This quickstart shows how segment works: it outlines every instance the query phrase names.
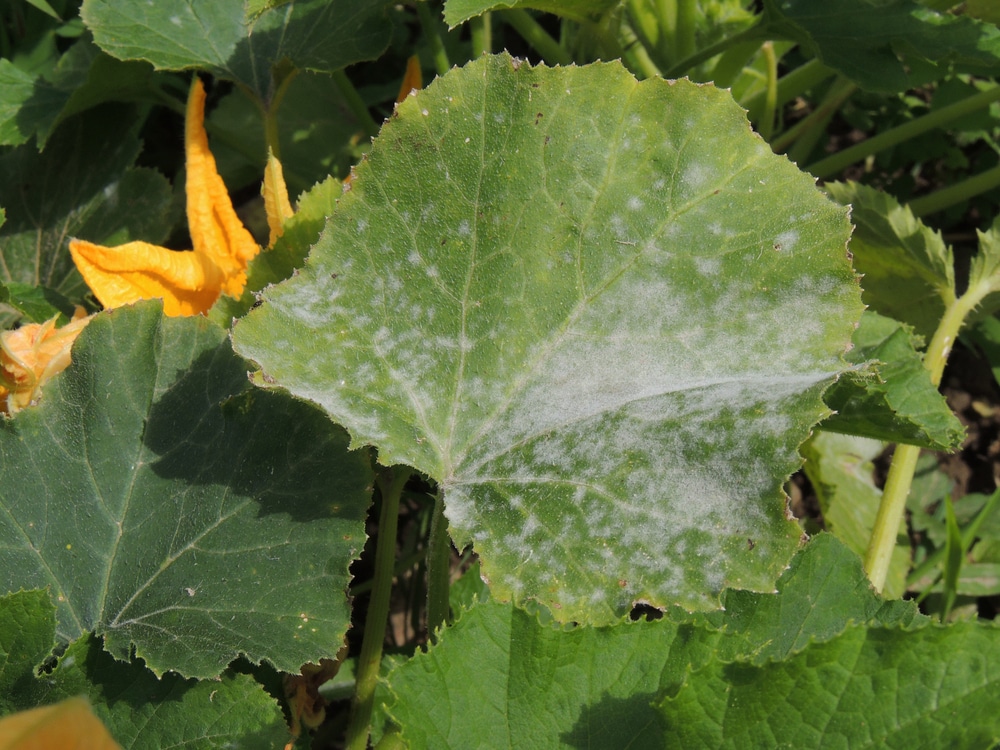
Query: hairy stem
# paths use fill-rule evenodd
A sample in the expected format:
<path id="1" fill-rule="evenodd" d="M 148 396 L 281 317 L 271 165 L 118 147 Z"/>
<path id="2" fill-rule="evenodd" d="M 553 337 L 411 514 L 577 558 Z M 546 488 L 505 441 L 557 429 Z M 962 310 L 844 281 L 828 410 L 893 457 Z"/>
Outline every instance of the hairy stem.
<path id="1" fill-rule="evenodd" d="M 416 6 L 422 30 L 429 43 L 437 75 L 443 75 L 448 72 L 451 66 L 440 33 L 439 27 L 432 15 L 425 0 L 418 0 Z"/>
<path id="2" fill-rule="evenodd" d="M 770 141 L 772 136 L 775 124 L 777 93 L 777 60 L 772 42 L 768 41 L 763 44 L 762 50 L 766 64 L 766 94 L 763 114 L 758 124 L 758 132 L 765 141 Z"/>
<path id="3" fill-rule="evenodd" d="M 853 93 L 857 90 L 857 86 L 845 78 L 841 77 L 834 82 L 818 107 L 805 118 L 773 141 L 771 146 L 777 154 L 788 149 L 788 156 L 793 162 L 800 164 L 808 157 L 820 136 L 825 132 L 825 128 L 834 114 Z M 794 147 L 789 148 L 794 142 Z"/>
<path id="4" fill-rule="evenodd" d="M 724 88 L 730 88 L 761 46 L 758 42 L 750 42 L 735 46 L 723 53 L 712 72 L 711 77 L 717 87 Z"/>
<path id="5" fill-rule="evenodd" d="M 892 554 L 899 532 L 921 448 L 909 445 L 898 445 L 893 456 L 869 545 L 864 562 L 865 570 L 874 588 L 881 593 L 884 587 Z M 967 316 L 990 290 L 988 284 L 979 284 L 948 305 L 924 357 L 924 366 L 929 371 L 932 383 L 938 387 L 951 349 Z"/>
<path id="6" fill-rule="evenodd" d="M 410 470 L 404 467 L 397 466 L 381 470 L 378 479 L 382 502 L 375 553 L 374 581 L 368 609 L 357 672 L 350 722 L 347 731 L 346 747 L 350 750 L 365 750 L 368 740 L 376 686 L 381 660 L 392 585 L 400 498 L 404 487 L 410 476 Z"/>
<path id="7" fill-rule="evenodd" d="M 290 83 L 297 76 L 299 69 L 295 68 L 282 77 L 275 93 L 268 105 L 264 115 L 265 129 L 265 139 L 267 146 L 276 159 L 280 159 L 280 142 L 277 113 L 287 92 Z"/>
<path id="8" fill-rule="evenodd" d="M 503 17 L 541 56 L 549 65 L 570 65 L 573 61 L 571 56 L 526 10 L 514 9 L 502 11 Z"/>
<path id="9" fill-rule="evenodd" d="M 486 12 L 469 20 L 469 25 L 472 50 L 473 56 L 478 58 L 484 54 L 492 54 L 492 29 L 491 16 L 490 12 Z"/>
<path id="10" fill-rule="evenodd" d="M 436 630 L 446 623 L 449 612 L 450 567 L 451 551 L 447 520 L 444 514 L 443 494 L 439 491 L 435 501 L 428 545 L 427 563 L 428 591 L 428 632 L 434 639 Z"/>
<path id="11" fill-rule="evenodd" d="M 965 179 L 959 182 L 920 198 L 915 199 L 908 204 L 915 216 L 922 216 L 934 213 L 993 189 L 1000 184 L 1000 166 L 996 166 L 979 174 Z"/>
<path id="12" fill-rule="evenodd" d="M 780 78 L 777 85 L 777 100 L 776 105 L 780 107 L 797 96 L 812 89 L 824 80 L 834 74 L 833 70 L 820 63 L 817 59 L 813 59 Z M 748 110 L 751 121 L 759 120 L 767 90 L 761 90 L 741 101 L 740 105 Z"/>
<path id="13" fill-rule="evenodd" d="M 764 41 L 764 36 L 761 29 L 758 25 L 704 48 L 681 60 L 662 74 L 664 78 L 676 78 L 686 73 L 698 65 L 710 59 L 727 51 L 732 47 L 754 41 Z"/>
<path id="14" fill-rule="evenodd" d="M 617 40 L 612 44 L 608 45 L 614 49 L 623 60 L 628 68 L 640 79 L 646 79 L 660 76 L 660 71 L 650 55 L 650 48 L 643 42 L 641 37 L 637 36 L 635 28 L 627 23 L 622 23 Z M 608 34 L 601 37 L 607 39 Z"/>
<path id="15" fill-rule="evenodd" d="M 991 103 L 1000 99 L 1000 85 L 995 85 L 969 97 L 872 137 L 809 166 L 806 170 L 820 179 L 836 174 L 851 165 L 881 151 L 892 147 L 931 130 L 944 127 L 954 121 L 980 109 L 988 107 Z"/>
<path id="16" fill-rule="evenodd" d="M 677 0 L 677 22 L 676 33 L 677 55 L 681 59 L 689 57 L 694 54 L 696 47 L 696 26 L 698 11 L 698 0 Z"/>

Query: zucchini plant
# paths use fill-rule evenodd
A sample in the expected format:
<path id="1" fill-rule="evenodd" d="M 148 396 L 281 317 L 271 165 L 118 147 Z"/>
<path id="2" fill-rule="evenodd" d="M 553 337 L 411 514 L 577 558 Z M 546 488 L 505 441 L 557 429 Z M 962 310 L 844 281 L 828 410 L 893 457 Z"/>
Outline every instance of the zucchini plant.
<path id="1" fill-rule="evenodd" d="M 986 213 L 1000 174 L 981 150 L 997 147 L 1000 33 L 986 3 L 946 9 L 912 2 L 631 0 L 370 2 L 35 0 L 0 11 L 0 259 L 4 406 L 0 435 L 0 693 L 6 718 L 51 743 L 73 728 L 110 747 L 731 747 L 992 746 L 1000 735 L 994 704 L 1000 676 L 1000 636 L 992 621 L 969 613 L 970 598 L 996 595 L 996 494 L 952 498 L 920 450 L 955 451 L 965 432 L 937 388 L 960 335 L 990 352 L 1000 300 L 1000 226 Z M 945 131 L 974 171 L 914 195 L 933 167 L 912 144 Z M 818 498 L 819 520 L 793 517 L 787 480 L 802 467 Z M 959 262 L 945 236 L 962 220 L 979 231 L 972 260 Z M 880 133 L 845 147 L 844 126 L 864 121 Z M 884 484 L 871 465 L 893 443 Z"/>

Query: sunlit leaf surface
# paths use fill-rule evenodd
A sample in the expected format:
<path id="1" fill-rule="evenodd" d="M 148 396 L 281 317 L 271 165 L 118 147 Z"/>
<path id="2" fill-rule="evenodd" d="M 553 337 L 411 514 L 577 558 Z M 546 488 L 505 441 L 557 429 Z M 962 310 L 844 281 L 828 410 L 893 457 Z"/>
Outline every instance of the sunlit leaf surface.
<path id="1" fill-rule="evenodd" d="M 606 623 L 626 612 L 635 600 L 709 608 L 725 585 L 770 590 L 799 540 L 798 526 L 786 519 L 781 483 L 800 463 L 795 449 L 825 410 L 819 396 L 837 372 L 860 309 L 859 289 L 846 255 L 847 215 L 815 190 L 812 181 L 753 134 L 727 92 L 682 81 L 637 81 L 618 64 L 559 69 L 533 68 L 503 56 L 482 58 L 403 102 L 374 145 L 299 275 L 265 293 L 265 303 L 235 327 L 236 349 L 262 365 L 264 378 L 318 404 L 352 433 L 354 443 L 378 446 L 380 462 L 409 464 L 440 482 L 453 535 L 460 546 L 473 542 L 496 596 L 545 601 L 562 618 Z"/>

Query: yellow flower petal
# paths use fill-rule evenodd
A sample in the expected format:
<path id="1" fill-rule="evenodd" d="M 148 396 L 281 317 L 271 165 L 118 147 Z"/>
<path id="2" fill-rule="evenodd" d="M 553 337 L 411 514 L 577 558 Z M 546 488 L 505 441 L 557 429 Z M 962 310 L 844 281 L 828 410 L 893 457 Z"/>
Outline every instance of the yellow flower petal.
<path id="1" fill-rule="evenodd" d="M 234 210 L 226 187 L 218 172 L 215 160 L 209 148 L 204 122 L 205 91 L 200 79 L 195 75 L 187 104 L 185 139 L 187 179 L 186 183 L 187 215 L 190 233 L 196 254 L 202 255 L 216 265 L 223 275 L 222 291 L 237 298 L 246 284 L 246 265 L 260 250 L 252 236 L 245 228 Z"/>
<path id="2" fill-rule="evenodd" d="M 162 298 L 164 302 L 164 313 L 169 316 L 185 316 L 207 312 L 218 297 L 224 281 L 222 271 L 213 263 L 196 252 L 179 252 L 138 241 L 110 248 L 79 240 L 71 240 L 70 251 L 77 268 L 99 301 L 108 309 L 144 299 Z"/>
<path id="3" fill-rule="evenodd" d="M 49 379 L 69 366 L 71 362 L 71 348 L 80 331 L 88 324 L 92 316 L 86 316 L 79 306 L 72 321 L 60 329 L 55 326 L 58 315 L 42 324 L 30 324 L 0 334 L 0 412 L 11 414 L 37 401 L 42 387 Z"/>
<path id="4" fill-rule="evenodd" d="M 113 739 L 99 719 L 94 715 L 87 700 L 75 696 L 60 703 L 11 714 L 0 720 L 0 748 L 7 750 L 35 750 L 48 747 L 63 750 L 120 750 L 120 745 Z"/>
<path id="5" fill-rule="evenodd" d="M 238 218 L 210 150 L 204 125 L 205 91 L 200 79 L 194 77 L 187 105 L 185 131 L 187 217 L 193 245 L 193 252 L 176 252 L 144 242 L 132 242 L 113 249 L 78 240 L 70 241 L 71 254 L 86 282 L 105 307 L 110 308 L 149 298 L 163 298 L 165 314 L 175 316 L 206 313 L 222 292 L 238 298 L 245 287 L 247 262 L 259 252 L 260 248 Z"/>
<path id="6" fill-rule="evenodd" d="M 272 247 L 278 238 L 282 235 L 284 222 L 291 217 L 294 213 L 289 200 L 287 188 L 284 180 L 282 167 L 280 162 L 269 148 L 267 163 L 265 167 L 262 194 L 270 232 L 268 247 Z"/>
<path id="7" fill-rule="evenodd" d="M 418 55 L 413 55 L 408 58 L 407 65 L 402 83 L 398 93 L 396 101 L 401 102 L 412 93 L 419 91 L 422 87 L 422 74 Z"/>

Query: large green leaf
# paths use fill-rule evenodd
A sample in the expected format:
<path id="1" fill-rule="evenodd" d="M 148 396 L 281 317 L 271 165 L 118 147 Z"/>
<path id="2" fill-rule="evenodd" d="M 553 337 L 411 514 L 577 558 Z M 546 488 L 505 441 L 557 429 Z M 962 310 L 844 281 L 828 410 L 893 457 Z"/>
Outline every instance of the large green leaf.
<path id="1" fill-rule="evenodd" d="M 850 245 L 855 267 L 863 274 L 864 302 L 878 313 L 912 325 L 925 340 L 930 340 L 948 305 L 955 300 L 954 256 L 951 247 L 947 246 L 939 233 L 932 230 L 915 217 L 907 206 L 901 206 L 891 195 L 860 184 L 850 183 L 828 183 L 823 187 L 838 201 L 852 207 L 851 217 L 856 226 Z"/>
<path id="2" fill-rule="evenodd" d="M 726 584 L 769 590 L 797 543 L 798 529 L 786 518 L 781 483 L 800 463 L 795 449 L 825 410 L 819 396 L 836 373 L 860 309 L 858 286 L 845 253 L 847 217 L 814 189 L 811 180 L 750 132 L 744 114 L 724 91 L 683 81 L 636 81 L 618 63 L 548 70 L 500 56 L 481 58 L 404 101 L 378 138 L 299 275 L 265 292 L 265 303 L 235 327 L 236 349 L 261 364 L 264 380 L 319 404 L 352 432 L 353 443 L 377 445 L 381 462 L 408 464 L 439 481 L 457 544 L 474 542 L 496 596 L 543 600 L 562 618 L 607 623 L 638 601 L 711 608 Z"/>
<path id="3" fill-rule="evenodd" d="M 138 661 L 120 662 L 101 650 L 99 640 L 87 635 L 69 645 L 54 668 L 37 677 L 35 670 L 53 652 L 55 627 L 55 610 L 46 591 L 23 591 L 0 598 L 0 651 L 5 658 L 0 680 L 0 703 L 6 712 L 28 709 L 80 695 L 86 695 L 96 714 L 124 748 L 170 747 L 175 748 L 238 747 L 250 750 L 280 747 L 287 737 L 287 729 L 279 706 L 252 678 L 227 672 L 218 680 L 204 681 L 186 680 L 173 673 L 159 679 Z"/>
<path id="4" fill-rule="evenodd" d="M 286 59 L 299 68 L 323 72 L 333 72 L 355 62 L 376 58 L 388 44 L 391 28 L 387 18 L 385 0 L 296 0 L 248 17 L 244 0 L 218 0 L 208 3 L 191 0 L 158 0 L 154 3 L 137 3 L 132 0 L 85 0 L 80 13 L 99 47 L 121 60 L 146 59 L 159 69 L 203 68 L 219 76 L 242 83 L 266 101 L 271 97 L 271 67 Z"/>
<path id="5" fill-rule="evenodd" d="M 765 0 L 765 26 L 768 32 L 797 42 L 828 65 L 868 90 L 887 92 L 903 91 L 913 86 L 907 66 L 915 61 L 926 61 L 946 65 L 953 62 L 968 71 L 989 75 L 1000 70 L 1000 31 L 996 26 L 966 16 L 940 13 L 909 0 Z"/>
<path id="6" fill-rule="evenodd" d="M 53 97 L 44 88 L 38 89 L 36 78 L 21 70 L 6 59 L 0 59 L 0 145 L 16 145 L 24 143 L 39 129 L 41 123 L 47 119 L 50 110 L 60 105 L 61 97 Z"/>
<path id="7" fill-rule="evenodd" d="M 440 634 L 437 644 L 394 669 L 389 676 L 383 709 L 413 748 L 464 748 L 481 746 L 478 738 L 489 737 L 491 747 L 528 748 L 587 747 L 593 749 L 713 746 L 664 744 L 664 727 L 651 704 L 666 695 L 684 694 L 699 684 L 697 668 L 735 660 L 757 665 L 782 661 L 816 643 L 835 639 L 852 625 L 912 627 L 927 621 L 916 615 L 913 603 L 883 602 L 868 586 L 858 558 L 830 535 L 821 535 L 805 546 L 778 583 L 777 594 L 727 591 L 726 610 L 704 618 L 673 610 L 660 621 L 617 624 L 611 627 L 562 629 L 541 624 L 537 617 L 513 607 L 492 602 L 476 605 Z"/>
<path id="8" fill-rule="evenodd" d="M 956 450 L 965 436 L 964 428 L 932 381 L 917 347 L 923 343 L 905 324 L 866 310 L 853 337 L 854 348 L 846 355 L 848 360 L 860 365 L 868 363 L 870 369 L 847 372 L 824 396 L 825 403 L 836 412 L 822 422 L 822 429 L 894 442 L 901 442 L 938 450 Z"/>
<path id="9" fill-rule="evenodd" d="M 129 169 L 142 146 L 135 132 L 136 119 L 130 106 L 107 105 L 90 111 L 86 117 L 73 117 L 56 131 L 41 154 L 32 144 L 21 145 L 0 156 L 0 205 L 7 207 L 7 221 L 0 229 L 0 280 L 52 288 L 71 299 L 80 299 L 87 289 L 73 264 L 66 245 L 70 237 L 79 236 L 95 242 L 116 244 L 134 239 L 161 241 L 168 231 L 169 184 L 161 174 L 145 168 Z"/>
<path id="10" fill-rule="evenodd" d="M 664 738 L 665 747 L 749 748 L 754 747 L 836 748 L 873 747 L 992 748 L 1000 734 L 1000 714 L 995 710 L 1000 681 L 1000 629 L 989 624 L 966 622 L 947 627 L 928 626 L 914 631 L 853 626 L 829 642 L 812 644 L 789 659 L 761 665 L 730 663 L 717 660 L 691 675 L 683 690 L 660 705 L 668 730 Z"/>
<path id="11" fill-rule="evenodd" d="M 972 259 L 969 271 L 969 289 L 978 288 L 982 296 L 976 308 L 970 315 L 965 324 L 986 317 L 1000 309 L 1000 216 L 996 216 L 989 230 L 985 232 L 977 231 L 979 242 L 979 250 Z"/>
<path id="12" fill-rule="evenodd" d="M 124 63 L 103 54 L 86 34 L 62 56 L 52 72 L 34 78 L 16 68 L 8 60 L 0 60 L 0 144 L 17 145 L 36 135 L 39 149 L 43 148 L 49 136 L 58 124 L 71 115 L 110 100 L 129 100 L 147 91 L 152 70 L 146 63 Z"/>
<path id="13" fill-rule="evenodd" d="M 213 677 L 238 654 L 290 671 L 335 649 L 349 625 L 348 567 L 363 543 L 370 471 L 365 453 L 346 453 L 346 436 L 318 411 L 281 395 L 251 390 L 244 363 L 233 355 L 223 329 L 200 318 L 163 319 L 158 301 L 99 314 L 84 331 L 73 349 L 74 365 L 46 387 L 40 405 L 21 412 L 0 431 L 0 577 L 4 590 L 49 586 L 57 600 L 61 639 L 70 641 L 91 630 L 103 634 L 110 652 L 118 658 L 139 655 L 156 673 L 168 669 L 187 675 Z"/>
<path id="14" fill-rule="evenodd" d="M 46 592 L 39 591 L 21 591 L 0 598 L 0 713 L 4 714 L 25 707 L 19 697 L 29 691 L 34 677 L 33 673 L 51 653 L 55 642 L 55 608 Z"/>

